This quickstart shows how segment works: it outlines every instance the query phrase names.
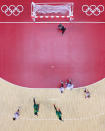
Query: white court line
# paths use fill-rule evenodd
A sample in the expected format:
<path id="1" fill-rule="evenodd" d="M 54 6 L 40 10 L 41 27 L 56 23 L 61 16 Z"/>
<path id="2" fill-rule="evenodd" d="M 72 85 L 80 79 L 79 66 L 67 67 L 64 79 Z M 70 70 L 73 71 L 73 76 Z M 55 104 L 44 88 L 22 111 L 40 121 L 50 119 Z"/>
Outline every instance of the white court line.
<path id="1" fill-rule="evenodd" d="M 76 24 L 74 23 L 81 24 L 83 23 L 84 25 L 85 23 L 90 24 L 105 24 L 105 22 L 84 22 L 80 21 L 82 22 L 0 22 L 0 24 L 7 24 L 11 23 L 9 24 L 14 23 L 15 24 L 16 23 L 25 24 L 29 24 L 42 23 L 71 23 Z"/>
<path id="2" fill-rule="evenodd" d="M 33 2 L 33 3 L 38 4 L 57 4 L 55 5 L 59 4 L 63 4 L 72 3 L 74 2 L 57 2 L 45 3 L 37 3 Z"/>
<path id="3" fill-rule="evenodd" d="M 8 86 L 8 83 L 12 85 L 12 86 L 16 86 L 20 88 L 21 88 L 21 87 L 29 90 L 38 89 L 59 89 L 57 88 L 32 88 L 20 86 L 9 82 L 0 77 L 1 80 L 7 82 L 6 83 L 6 86 Z M 101 81 L 105 80 L 105 78 L 102 79 L 94 83 L 92 83 L 92 84 L 81 87 L 74 88 L 73 90 L 75 89 L 79 90 L 77 89 L 83 89 L 87 87 L 88 86 L 89 86 L 89 87 L 98 83 Z M 2 86 L 4 83 L 4 87 L 5 86 L 4 82 L 0 85 Z"/>
<path id="4" fill-rule="evenodd" d="M 87 117 L 73 118 L 65 118 L 62 120 L 67 121 L 76 121 L 89 120 L 94 120 L 100 117 L 105 115 L 105 113 L 99 113 L 101 114 L 97 114 L 93 116 Z M 48 118 L 43 118 L 39 119 L 41 118 L 35 118 L 37 119 L 33 118 L 22 117 L 22 116 L 18 119 L 23 120 L 28 120 L 41 121 L 46 121 L 44 120 L 49 121 L 58 121 L 57 117 L 56 119 L 52 118 L 54 119 Z M 7 115 L 9 116 L 7 117 L 11 119 L 11 115 Z"/>

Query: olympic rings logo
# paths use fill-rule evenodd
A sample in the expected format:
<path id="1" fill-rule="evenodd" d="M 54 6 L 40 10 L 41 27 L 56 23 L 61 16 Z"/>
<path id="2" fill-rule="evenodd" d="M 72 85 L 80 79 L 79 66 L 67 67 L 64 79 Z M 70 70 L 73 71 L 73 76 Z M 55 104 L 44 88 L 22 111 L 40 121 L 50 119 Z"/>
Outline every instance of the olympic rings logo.
<path id="1" fill-rule="evenodd" d="M 99 6 L 94 5 L 88 6 L 89 5 L 84 5 L 82 6 L 82 10 L 85 14 L 86 13 L 87 16 L 91 16 L 92 14 L 96 16 L 99 16 L 104 10 L 104 6 L 102 5 L 97 5 Z"/>
<path id="2" fill-rule="evenodd" d="M 23 13 L 24 7 L 22 5 L 18 5 L 18 6 L 13 5 L 7 6 L 8 5 L 4 5 L 1 7 L 1 11 L 7 15 L 7 16 L 11 16 L 13 13 L 14 16 L 18 16 L 22 11 Z"/>

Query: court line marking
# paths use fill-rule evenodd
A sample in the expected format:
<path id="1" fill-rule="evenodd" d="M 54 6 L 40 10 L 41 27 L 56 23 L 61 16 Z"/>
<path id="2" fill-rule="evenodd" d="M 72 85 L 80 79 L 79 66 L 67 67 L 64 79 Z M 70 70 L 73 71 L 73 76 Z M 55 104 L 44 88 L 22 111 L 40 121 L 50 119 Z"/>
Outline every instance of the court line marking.
<path id="1" fill-rule="evenodd" d="M 0 86 L 4 85 L 5 86 L 5 85 L 10 87 L 10 86 L 16 86 L 20 88 L 24 88 L 29 90 L 34 90 L 34 89 L 57 89 L 58 90 L 59 88 L 29 88 L 29 87 L 23 87 L 23 86 L 20 86 L 9 82 L 9 81 L 4 80 L 3 78 L 0 77 L 1 82 L 3 82 L 3 83 L 0 83 Z M 82 87 L 73 88 L 73 91 L 74 89 L 79 90 L 79 89 L 83 89 L 88 87 L 88 88 L 91 87 L 92 85 L 96 85 L 97 83 L 100 83 L 100 82 L 105 80 L 105 78 L 102 78 L 102 79 L 94 83 Z M 4 83 L 4 82 L 6 82 Z M 9 85 L 8 84 L 9 84 Z M 88 86 L 89 86 L 89 87 Z"/>
<path id="2" fill-rule="evenodd" d="M 65 4 L 70 3 L 74 3 L 72 2 L 57 2 L 45 3 L 37 3 L 33 2 L 36 4 L 63 4 L 67 3 Z"/>
<path id="3" fill-rule="evenodd" d="M 102 116 L 105 115 L 105 113 L 99 113 L 101 114 L 97 114 L 94 116 L 87 117 L 73 118 L 65 118 L 62 120 L 67 121 L 75 121 L 80 120 L 78 121 L 83 120 L 92 120 Z M 52 118 L 54 119 L 48 118 L 40 118 L 42 119 L 38 118 L 33 118 L 21 117 L 21 115 L 19 119 L 22 120 L 32 120 L 36 121 L 34 120 L 39 121 L 45 121 L 43 120 L 50 121 L 57 121 L 59 119 L 56 119 Z M 11 118 L 11 115 L 7 116 L 10 118 Z"/>
<path id="4" fill-rule="evenodd" d="M 101 23 L 105 24 L 105 22 L 84 22 L 80 21 L 82 22 L 0 22 L 0 24 L 1 24 L 5 23 L 3 24 L 15 23 L 25 24 L 29 24 L 42 23 L 71 23 L 76 24 L 74 23 L 78 24 L 82 24 L 83 22 L 83 24 L 87 23 L 88 25 L 88 23 L 93 24 L 103 24 Z"/>
<path id="5" fill-rule="evenodd" d="M 94 120 L 102 116 L 105 116 L 105 112 L 102 111 L 102 112 L 92 116 L 83 117 L 71 118 L 65 118 L 62 120 L 67 121 L 74 121 L 87 120 Z M 28 117 L 30 118 L 26 117 L 21 117 L 20 115 L 19 119 L 24 120 L 32 120 L 45 121 L 43 120 L 50 121 L 55 121 L 53 120 L 57 121 L 59 119 L 55 118 L 32 118 Z M 9 118 L 11 118 L 11 115 L 8 115 Z M 100 105 L 103 105 L 104 101 L 102 102 L 101 100 L 102 104 Z M 24 104 L 21 104 L 22 107 Z"/>

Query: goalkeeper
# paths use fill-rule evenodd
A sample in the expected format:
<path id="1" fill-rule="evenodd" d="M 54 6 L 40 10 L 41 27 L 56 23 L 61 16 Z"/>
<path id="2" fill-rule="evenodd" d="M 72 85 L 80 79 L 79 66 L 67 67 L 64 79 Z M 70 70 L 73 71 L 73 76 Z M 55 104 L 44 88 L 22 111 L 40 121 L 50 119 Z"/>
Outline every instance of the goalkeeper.
<path id="1" fill-rule="evenodd" d="M 37 115 L 38 117 L 39 108 L 39 104 L 36 104 L 35 99 L 36 98 L 33 98 L 34 106 L 33 105 L 34 109 L 34 115 Z"/>
<path id="2" fill-rule="evenodd" d="M 59 24 L 58 27 L 58 29 L 62 31 L 62 33 L 63 35 L 66 30 L 66 28 L 61 24 Z"/>

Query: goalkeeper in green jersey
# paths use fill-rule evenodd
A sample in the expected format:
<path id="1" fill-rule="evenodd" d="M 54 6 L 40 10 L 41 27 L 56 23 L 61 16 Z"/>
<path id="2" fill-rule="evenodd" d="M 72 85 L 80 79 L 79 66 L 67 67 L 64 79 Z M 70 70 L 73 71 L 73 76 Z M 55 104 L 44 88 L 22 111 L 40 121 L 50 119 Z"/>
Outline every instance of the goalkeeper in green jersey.
<path id="1" fill-rule="evenodd" d="M 62 114 L 59 108 L 58 110 L 54 104 L 54 108 L 56 112 L 56 114 L 59 120 L 63 121 L 62 118 Z"/>
<path id="2" fill-rule="evenodd" d="M 33 98 L 34 106 L 33 105 L 34 111 L 34 115 L 37 115 L 38 117 L 39 108 L 39 104 L 36 104 L 35 98 Z"/>

